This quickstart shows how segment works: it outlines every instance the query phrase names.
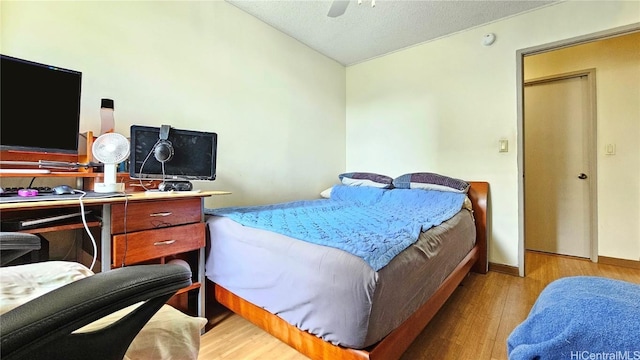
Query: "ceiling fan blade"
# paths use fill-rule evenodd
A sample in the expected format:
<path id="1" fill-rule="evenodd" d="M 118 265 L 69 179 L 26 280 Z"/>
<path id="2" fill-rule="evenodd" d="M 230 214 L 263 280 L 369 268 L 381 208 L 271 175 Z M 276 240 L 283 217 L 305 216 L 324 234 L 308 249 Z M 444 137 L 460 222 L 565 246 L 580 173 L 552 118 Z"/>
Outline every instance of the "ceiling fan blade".
<path id="1" fill-rule="evenodd" d="M 327 15 L 329 17 L 337 17 L 344 14 L 348 5 L 349 5 L 349 1 L 347 0 L 334 0 L 331 5 L 331 6 Z"/>

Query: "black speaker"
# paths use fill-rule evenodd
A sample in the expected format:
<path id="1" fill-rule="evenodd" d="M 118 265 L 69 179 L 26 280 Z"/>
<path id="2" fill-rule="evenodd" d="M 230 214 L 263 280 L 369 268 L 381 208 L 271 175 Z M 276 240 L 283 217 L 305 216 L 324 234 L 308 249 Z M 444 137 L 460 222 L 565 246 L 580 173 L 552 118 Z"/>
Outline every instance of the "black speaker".
<path id="1" fill-rule="evenodd" d="M 156 160 L 162 163 L 166 162 L 171 160 L 174 154 L 174 149 L 171 142 L 168 139 L 170 129 L 170 125 L 162 125 L 159 132 L 159 138 L 154 149 L 154 156 Z"/>
<path id="2" fill-rule="evenodd" d="M 161 191 L 189 191 L 193 190 L 193 186 L 191 182 L 187 181 L 170 181 L 168 182 L 164 182 L 160 184 L 159 183 L 158 190 Z"/>

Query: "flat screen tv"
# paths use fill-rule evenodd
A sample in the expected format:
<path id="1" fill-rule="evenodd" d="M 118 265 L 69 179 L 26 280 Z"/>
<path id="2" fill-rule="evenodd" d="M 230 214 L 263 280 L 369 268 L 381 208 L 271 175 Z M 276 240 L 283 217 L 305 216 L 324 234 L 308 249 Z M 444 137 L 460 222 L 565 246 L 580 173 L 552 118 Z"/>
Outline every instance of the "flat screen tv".
<path id="1" fill-rule="evenodd" d="M 82 73 L 77 71 L 3 55 L 0 56 L 0 150 L 10 150 L 43 153 L 68 154 L 78 154 L 81 91 Z"/>
<path id="2" fill-rule="evenodd" d="M 217 137 L 216 133 L 169 128 L 167 139 L 160 139 L 160 127 L 132 125 L 130 129 L 130 141 L 129 174 L 132 179 L 145 179 L 169 181 L 216 180 Z M 173 153 L 169 160 L 159 161 L 156 155 L 156 146 L 165 142 L 161 140 L 167 140 L 173 149 Z M 160 160 L 165 159 L 160 156 Z"/>

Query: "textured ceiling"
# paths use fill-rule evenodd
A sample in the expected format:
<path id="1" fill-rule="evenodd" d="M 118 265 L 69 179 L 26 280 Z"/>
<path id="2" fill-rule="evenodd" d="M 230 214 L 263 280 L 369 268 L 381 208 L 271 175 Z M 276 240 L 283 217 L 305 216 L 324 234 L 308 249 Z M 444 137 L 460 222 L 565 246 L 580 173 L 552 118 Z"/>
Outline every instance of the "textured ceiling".
<path id="1" fill-rule="evenodd" d="M 454 33 L 557 2 L 540 0 L 513 0 L 507 1 L 489 0 L 472 0 L 468 1 L 448 0 L 375 0 L 375 7 L 371 7 L 371 0 L 363 0 L 360 6 L 357 0 L 351 0 L 343 15 L 334 18 L 326 16 L 333 1 L 317 0 L 225 0 L 229 3 L 346 66 L 354 64 L 404 48 Z"/>

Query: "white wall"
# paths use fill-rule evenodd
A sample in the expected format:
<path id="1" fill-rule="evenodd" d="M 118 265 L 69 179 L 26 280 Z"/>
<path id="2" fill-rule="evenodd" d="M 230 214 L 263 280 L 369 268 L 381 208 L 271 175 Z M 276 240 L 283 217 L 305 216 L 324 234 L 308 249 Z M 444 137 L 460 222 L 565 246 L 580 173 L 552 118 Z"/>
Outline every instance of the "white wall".
<path id="1" fill-rule="evenodd" d="M 233 195 L 206 200 L 209 207 L 262 203 L 317 197 L 320 191 L 332 184 L 345 166 L 345 67 L 222 1 L 89 2 L 31 2 L 2 0 L 1 4 L 0 51 L 4 54 L 81 71 L 83 75 L 81 114 L 81 130 L 99 132 L 99 110 L 101 97 L 114 98 L 116 131 L 128 136 L 131 124 L 159 126 L 165 124 L 184 129 L 217 132 L 219 136 L 217 178 L 214 182 L 196 182 L 197 188 L 233 191 Z"/>
<path id="2" fill-rule="evenodd" d="M 430 171 L 470 180 L 485 180 L 491 184 L 492 228 L 489 257 L 491 262 L 518 266 L 518 196 L 516 51 L 630 24 L 640 22 L 640 1 L 568 1 L 480 27 L 362 63 L 347 68 L 347 171 L 368 170 L 395 176 L 414 171 Z M 497 40 L 491 48 L 480 45 L 483 35 L 490 32 L 497 34 Z M 502 137 L 510 141 L 510 152 L 498 153 L 498 142 Z"/>
<path id="3" fill-rule="evenodd" d="M 597 157 L 598 251 L 598 255 L 633 260 L 640 260 L 640 84 L 640 33 L 632 34 L 525 57 L 524 62 L 524 76 L 526 80 L 539 78 L 588 69 L 596 69 Z M 616 155 L 605 155 L 605 144 L 616 144 Z"/>
<path id="4" fill-rule="evenodd" d="M 344 170 L 375 171 L 395 176 L 412 171 L 434 171 L 469 180 L 483 180 L 491 182 L 493 219 L 490 262 L 517 266 L 518 239 L 517 118 L 516 101 L 516 51 L 640 21 L 640 1 L 568 1 L 447 37 L 347 68 L 317 53 L 224 2 L 27 2 L 1 1 L 0 51 L 5 54 L 83 71 L 82 130 L 99 130 L 99 98 L 112 97 L 116 104 L 116 130 L 127 135 L 129 124 L 167 125 L 219 133 L 218 179 L 212 183 L 196 183 L 199 188 L 229 190 L 235 195 L 206 201 L 208 206 L 243 205 L 316 197 L 318 192 L 336 181 L 336 175 Z M 492 47 L 480 46 L 481 37 L 491 31 L 499 37 Z M 498 139 L 509 139 L 511 152 L 498 154 Z"/>

